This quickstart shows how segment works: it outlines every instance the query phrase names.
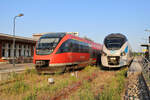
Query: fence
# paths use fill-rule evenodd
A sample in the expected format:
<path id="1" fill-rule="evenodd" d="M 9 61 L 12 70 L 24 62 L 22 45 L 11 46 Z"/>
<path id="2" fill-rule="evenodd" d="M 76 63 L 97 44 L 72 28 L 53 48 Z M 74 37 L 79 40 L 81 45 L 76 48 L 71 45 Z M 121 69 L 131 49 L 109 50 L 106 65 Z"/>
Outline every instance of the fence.
<path id="1" fill-rule="evenodd" d="M 144 57 L 142 57 L 142 59 L 138 62 L 141 64 L 142 68 L 142 73 L 145 79 L 150 83 L 150 61 Z"/>

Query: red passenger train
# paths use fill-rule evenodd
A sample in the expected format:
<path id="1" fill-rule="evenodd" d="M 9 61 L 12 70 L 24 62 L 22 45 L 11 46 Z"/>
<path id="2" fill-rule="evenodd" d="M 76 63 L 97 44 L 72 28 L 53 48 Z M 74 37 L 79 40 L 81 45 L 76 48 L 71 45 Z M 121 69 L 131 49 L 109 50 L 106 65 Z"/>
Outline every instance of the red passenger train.
<path id="1" fill-rule="evenodd" d="M 75 65 L 88 64 L 96 64 L 96 62 L 101 62 L 99 58 L 100 58 L 102 47 L 102 45 L 97 43 L 94 43 L 93 41 L 82 38 L 79 37 L 71 34 L 65 33 L 51 33 L 41 36 L 36 45 L 36 47 L 34 51 L 34 56 L 33 61 L 37 70 L 40 71 L 45 72 L 60 71 L 64 72 L 66 68 L 74 67 Z"/>

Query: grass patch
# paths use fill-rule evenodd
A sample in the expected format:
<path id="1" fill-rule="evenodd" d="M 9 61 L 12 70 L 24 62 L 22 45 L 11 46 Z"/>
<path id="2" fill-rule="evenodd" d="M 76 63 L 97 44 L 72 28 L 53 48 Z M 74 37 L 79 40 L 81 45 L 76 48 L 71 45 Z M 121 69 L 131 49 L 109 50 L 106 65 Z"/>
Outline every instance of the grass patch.
<path id="1" fill-rule="evenodd" d="M 15 73 L 12 73 L 11 76 L 10 80 L 16 80 L 11 83 L 5 84 L 0 86 L 0 97 L 4 98 L 4 99 L 8 100 L 10 99 L 9 96 L 6 96 L 9 94 L 11 98 L 15 100 L 16 98 L 19 100 L 49 100 L 50 98 L 51 97 L 55 95 L 64 88 L 80 80 L 83 80 L 84 77 L 89 76 L 94 72 L 100 71 L 99 70 L 99 68 L 94 66 L 88 66 L 84 68 L 86 69 L 81 70 L 83 71 L 79 73 L 78 72 L 77 76 L 71 76 L 70 73 L 65 73 L 61 75 L 47 75 L 41 74 L 43 75 L 38 75 L 35 69 L 26 69 L 24 73 L 19 74 Z M 94 98 L 93 91 L 92 93 L 91 83 L 89 83 L 86 81 L 85 81 L 83 86 L 82 89 L 78 89 L 80 90 L 78 94 L 79 99 L 86 100 L 93 100 Z M 54 78 L 54 84 L 49 84 L 47 80 L 51 77 Z M 76 100 L 78 100 L 77 98 Z M 17 98 L 18 97 L 20 98 Z"/>
<path id="2" fill-rule="evenodd" d="M 20 80 L 24 80 L 24 74 L 18 74 L 14 72 L 10 74 L 10 76 L 9 80 L 14 80 L 19 81 Z"/>
<path id="3" fill-rule="evenodd" d="M 11 86 L 7 86 L 4 90 L 7 95 L 7 93 L 12 94 L 20 94 L 26 92 L 28 89 L 29 91 L 29 85 L 22 81 L 17 81 Z"/>
<path id="4" fill-rule="evenodd" d="M 94 66 L 88 66 L 84 68 L 84 71 L 88 72 L 92 72 L 94 70 L 98 69 L 98 67 Z"/>
<path id="5" fill-rule="evenodd" d="M 123 92 L 125 85 L 125 79 L 127 71 L 127 69 L 124 69 L 122 70 L 117 73 L 116 72 L 116 77 L 113 78 L 112 81 L 109 86 L 105 86 L 104 90 L 101 94 L 97 95 L 99 96 L 99 100 L 121 100 L 121 93 Z"/>
<path id="6" fill-rule="evenodd" d="M 66 79 L 56 80 L 58 82 L 53 85 L 49 84 L 46 84 L 40 88 L 39 89 L 44 92 L 45 91 L 46 92 L 53 93 L 57 92 L 57 91 L 62 89 L 72 83 L 77 81 L 78 79 L 74 76 L 70 76 L 70 77 Z"/>
<path id="7" fill-rule="evenodd" d="M 23 100 L 36 100 L 37 96 L 37 93 L 31 93 L 29 94 L 22 99 Z"/>
<path id="8" fill-rule="evenodd" d="M 94 100 L 94 96 L 92 92 L 93 91 L 88 91 L 91 90 L 91 84 L 89 82 L 85 81 L 84 82 L 82 88 L 79 90 L 78 95 L 80 99 L 81 100 Z M 83 90 L 84 88 L 84 92 Z"/>
<path id="9" fill-rule="evenodd" d="M 95 98 L 93 93 L 92 90 L 91 92 L 92 88 L 91 82 L 90 84 L 87 80 L 83 80 L 83 84 L 81 86 L 76 92 L 73 96 L 72 94 L 68 100 L 95 100 Z"/>
<path id="10" fill-rule="evenodd" d="M 93 79 L 93 82 L 90 82 L 83 80 L 83 83 L 81 87 L 74 93 L 70 95 L 68 100 L 119 100 L 123 99 L 121 98 L 123 91 L 125 87 L 125 81 L 127 69 L 124 69 L 117 71 L 112 74 L 112 72 L 107 72 L 107 74 L 105 74 L 105 72 L 101 73 L 106 75 L 101 76 L 97 77 L 97 79 L 94 83 L 94 81 Z M 103 83 L 101 83 L 101 81 L 98 82 L 100 83 L 98 83 L 97 82 L 98 80 L 103 80 L 106 76 L 105 82 L 104 80 Z M 88 68 L 84 70 L 87 71 L 91 69 L 92 69 L 92 67 L 88 67 Z M 103 84 L 104 86 L 104 87 L 102 90 L 101 87 Z M 99 88 L 95 88 L 95 86 L 96 86 Z M 102 79 L 100 79 L 98 78 L 102 78 Z M 95 84 L 95 82 L 96 82 L 97 84 Z"/>
<path id="11" fill-rule="evenodd" d="M 28 69 L 28 68 L 25 70 L 25 74 L 38 74 L 37 71 L 38 70 L 32 69 Z"/>

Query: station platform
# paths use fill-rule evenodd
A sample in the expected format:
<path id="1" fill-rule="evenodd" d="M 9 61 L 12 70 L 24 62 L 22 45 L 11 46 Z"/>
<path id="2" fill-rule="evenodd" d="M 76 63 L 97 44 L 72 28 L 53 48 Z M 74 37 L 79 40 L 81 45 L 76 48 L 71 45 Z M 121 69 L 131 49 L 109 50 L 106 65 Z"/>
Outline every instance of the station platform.
<path id="1" fill-rule="evenodd" d="M 12 71 L 10 70 L 16 71 L 20 69 L 21 70 L 22 69 L 33 68 L 34 66 L 34 64 L 32 63 L 26 63 L 22 64 L 15 64 L 15 67 L 13 67 L 13 64 L 0 64 L 0 72 L 7 71 Z"/>
<path id="2" fill-rule="evenodd" d="M 142 68 L 140 64 L 139 63 L 139 59 L 141 58 L 135 57 L 129 68 L 129 72 L 137 72 L 141 73 L 142 72 Z"/>
<path id="3" fill-rule="evenodd" d="M 34 68 L 34 64 L 32 63 L 25 63 L 23 64 L 15 64 L 15 67 L 13 67 L 13 64 L 0 64 L 0 81 L 4 80 L 8 80 L 7 79 L 10 73 L 14 72 L 17 73 L 24 71 L 27 69 L 33 69 Z"/>

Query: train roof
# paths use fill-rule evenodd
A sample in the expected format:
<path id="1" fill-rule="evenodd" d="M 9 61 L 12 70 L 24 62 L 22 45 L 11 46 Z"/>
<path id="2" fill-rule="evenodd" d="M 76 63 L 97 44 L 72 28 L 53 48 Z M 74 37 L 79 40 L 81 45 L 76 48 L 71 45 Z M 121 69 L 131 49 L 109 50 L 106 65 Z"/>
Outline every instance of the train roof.
<path id="1" fill-rule="evenodd" d="M 66 35 L 66 33 L 64 32 L 61 32 L 57 33 L 48 33 L 41 36 L 41 38 L 45 38 L 58 37 L 62 37 Z"/>
<path id="2" fill-rule="evenodd" d="M 120 33 L 114 33 L 107 35 L 104 40 L 106 39 L 113 38 L 122 38 L 127 41 L 127 40 L 126 36 Z"/>
<path id="3" fill-rule="evenodd" d="M 57 37 L 62 37 L 66 35 L 71 35 L 77 37 L 79 36 L 77 36 L 72 34 L 68 34 L 67 32 L 60 32 L 56 33 L 49 33 L 42 35 L 41 39 L 42 38 L 46 38 Z M 93 42 L 95 42 L 90 39 L 86 37 L 85 37 L 81 38 L 87 40 Z M 80 37 L 78 38 L 80 38 L 82 37 Z"/>
<path id="4" fill-rule="evenodd" d="M 78 36 L 72 35 L 74 34 L 69 34 L 65 32 L 61 32 L 55 33 L 56 32 L 52 33 L 48 33 L 41 36 L 40 39 L 43 38 L 49 38 L 53 37 L 58 38 L 56 37 L 61 38 L 67 35 L 73 37 L 71 38 L 75 38 L 83 41 L 88 43 L 93 44 L 93 42 L 96 46 L 100 45 L 98 46 L 103 46 L 101 44 L 97 43 L 96 43 L 93 41 L 89 39 L 82 38 Z"/>

